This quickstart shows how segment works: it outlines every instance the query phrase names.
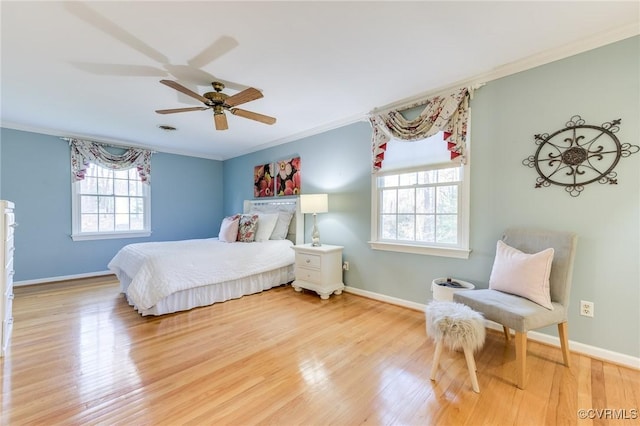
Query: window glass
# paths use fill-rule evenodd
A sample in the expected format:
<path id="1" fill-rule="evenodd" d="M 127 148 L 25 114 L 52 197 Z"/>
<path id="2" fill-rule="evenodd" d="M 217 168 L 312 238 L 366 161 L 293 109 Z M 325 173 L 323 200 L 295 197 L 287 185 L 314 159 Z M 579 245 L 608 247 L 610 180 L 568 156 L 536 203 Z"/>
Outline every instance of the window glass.
<path id="1" fill-rule="evenodd" d="M 376 249 L 443 255 L 441 249 L 448 249 L 448 253 L 454 253 L 452 257 L 468 257 L 468 189 L 466 165 L 449 160 L 442 134 L 421 141 L 409 142 L 395 141 L 386 151 L 382 169 L 373 176 L 372 183 L 375 187 L 372 196 L 373 219 L 371 246 Z M 398 147 L 402 147 L 403 152 L 395 155 L 387 156 Z M 441 152 L 434 154 L 437 150 L 433 146 L 438 146 Z M 421 251 L 416 251 L 415 247 L 422 247 Z"/>
<path id="2" fill-rule="evenodd" d="M 120 170 L 113 170 L 94 164 L 90 164 L 83 180 L 72 183 L 73 203 L 72 215 L 73 229 L 72 238 L 77 239 L 112 238 L 128 236 L 142 236 L 150 234 L 149 208 L 150 204 L 150 191 L 147 185 L 143 184 L 136 169 Z"/>

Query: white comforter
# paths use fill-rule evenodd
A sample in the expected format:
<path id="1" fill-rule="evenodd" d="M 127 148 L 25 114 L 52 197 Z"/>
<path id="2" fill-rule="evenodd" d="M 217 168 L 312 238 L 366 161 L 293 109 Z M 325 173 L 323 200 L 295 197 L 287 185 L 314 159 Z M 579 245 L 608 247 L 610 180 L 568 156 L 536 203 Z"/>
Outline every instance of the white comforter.
<path id="1" fill-rule="evenodd" d="M 109 269 L 119 277 L 122 272 L 132 279 L 126 291 L 127 299 L 139 309 L 149 309 L 162 299 L 178 291 L 238 279 L 293 264 L 295 260 L 293 244 L 290 240 L 273 240 L 251 243 L 229 243 L 221 242 L 216 238 L 165 242 L 157 242 L 130 244 L 122 248 L 108 264 Z"/>

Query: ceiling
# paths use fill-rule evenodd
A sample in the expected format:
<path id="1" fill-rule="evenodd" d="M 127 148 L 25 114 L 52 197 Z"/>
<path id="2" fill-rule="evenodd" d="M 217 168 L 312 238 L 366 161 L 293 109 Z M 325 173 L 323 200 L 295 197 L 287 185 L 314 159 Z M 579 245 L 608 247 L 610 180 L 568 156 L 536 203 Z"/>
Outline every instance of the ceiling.
<path id="1" fill-rule="evenodd" d="M 360 120 L 373 110 L 469 81 L 502 75 L 638 34 L 640 9 L 638 1 L 616 2 L 481 2 L 267 2 L 188 2 L 184 1 L 54 2 L 1 1 L 1 122 L 3 127 L 152 148 L 160 151 L 223 160 Z M 211 81 L 222 80 L 229 95 L 252 86 L 262 91 L 264 98 L 241 105 L 244 109 L 276 117 L 277 123 L 271 126 L 227 113 L 229 130 L 215 131 L 211 110 L 161 115 L 154 110 L 202 106 L 198 101 L 158 82 L 162 79 L 174 80 L 200 94 L 211 90 Z M 160 124 L 178 128 L 171 133 L 160 129 Z"/>

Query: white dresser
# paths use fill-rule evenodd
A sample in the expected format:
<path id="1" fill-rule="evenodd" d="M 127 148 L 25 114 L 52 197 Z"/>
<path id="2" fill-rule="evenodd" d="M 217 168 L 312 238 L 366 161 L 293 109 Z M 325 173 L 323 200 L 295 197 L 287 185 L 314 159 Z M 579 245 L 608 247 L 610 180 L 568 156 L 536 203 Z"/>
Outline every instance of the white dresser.
<path id="1" fill-rule="evenodd" d="M 322 299 L 328 299 L 332 293 L 339 295 L 345 287 L 342 281 L 342 254 L 343 246 L 323 245 L 314 248 L 311 244 L 294 245 L 295 255 L 295 281 L 291 284 L 296 291 L 301 291 L 303 288 L 314 291 L 320 295 Z"/>
<path id="2" fill-rule="evenodd" d="M 16 225 L 14 214 L 14 203 L 0 199 L 0 208 L 1 212 L 0 221 L 0 230 L 2 243 L 0 247 L 0 259 L 2 259 L 2 269 L 0 272 L 0 289 L 2 297 L 0 305 L 0 318 L 2 318 L 2 328 L 0 332 L 1 339 L 0 356 L 4 356 L 8 348 L 13 322 L 12 312 L 13 292 L 13 285 L 14 265 L 13 261 L 14 249 L 14 229 Z"/>

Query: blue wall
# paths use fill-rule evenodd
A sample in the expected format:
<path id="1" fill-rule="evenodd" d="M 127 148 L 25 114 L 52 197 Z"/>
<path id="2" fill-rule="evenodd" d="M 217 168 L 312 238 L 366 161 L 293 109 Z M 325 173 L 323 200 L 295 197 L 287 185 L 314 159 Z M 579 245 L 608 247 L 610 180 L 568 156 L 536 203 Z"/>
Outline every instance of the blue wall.
<path id="1" fill-rule="evenodd" d="M 78 241 L 71 241 L 71 189 L 70 154 L 68 143 L 57 137 L 2 128 L 1 132 L 2 146 L 1 169 L 2 197 L 16 203 L 16 219 L 20 226 L 16 230 L 15 281 L 24 281 L 59 277 L 105 271 L 108 263 L 119 248 L 132 242 L 171 240 L 217 236 L 219 225 L 222 219 L 222 162 L 218 161 L 159 153 L 152 155 L 151 220 L 152 235 L 148 238 Z"/>
<path id="2" fill-rule="evenodd" d="M 536 172 L 522 165 L 521 161 L 536 151 L 533 135 L 563 128 L 571 116 L 579 114 L 590 124 L 599 125 L 617 118 L 623 119 L 617 135 L 623 143 L 639 144 L 640 89 L 639 36 L 491 82 L 477 91 L 472 102 L 471 149 L 471 256 L 466 260 L 376 251 L 369 249 L 371 215 L 370 130 L 368 123 L 359 123 L 226 161 L 224 165 L 224 213 L 230 214 L 241 209 L 243 199 L 252 197 L 251 178 L 254 165 L 299 155 L 302 162 L 302 193 L 329 192 L 329 213 L 317 216 L 323 242 L 344 246 L 344 258 L 350 261 L 350 271 L 345 272 L 345 282 L 348 286 L 424 304 L 430 299 L 429 285 L 434 277 L 451 276 L 470 281 L 481 287 L 487 287 L 497 241 L 506 226 L 524 226 L 573 231 L 580 235 L 569 318 L 570 338 L 575 341 L 634 356 L 640 357 L 639 271 L 640 247 L 640 153 L 622 159 L 616 168 L 619 185 L 589 184 L 578 198 L 572 198 L 560 187 L 534 189 Z M 595 302 L 595 319 L 578 316 L 580 299 Z M 555 329 L 549 328 L 542 332 L 555 335 Z M 307 242 L 310 233 L 307 220 Z"/>

